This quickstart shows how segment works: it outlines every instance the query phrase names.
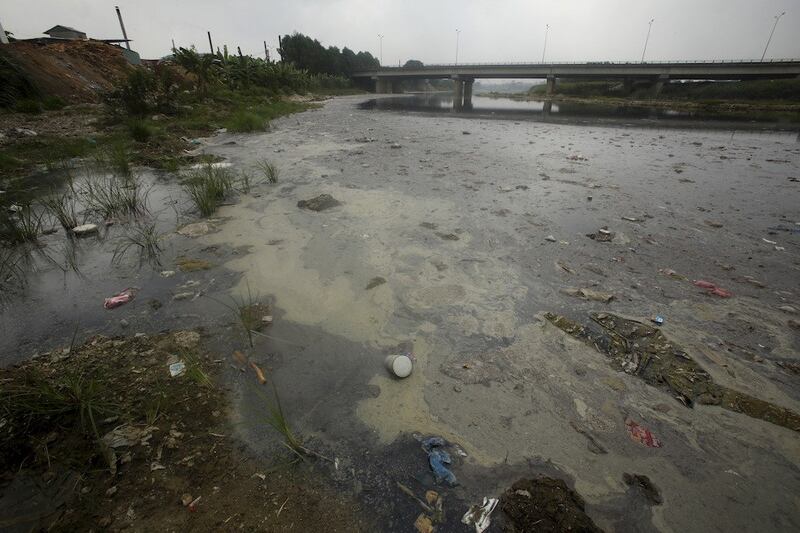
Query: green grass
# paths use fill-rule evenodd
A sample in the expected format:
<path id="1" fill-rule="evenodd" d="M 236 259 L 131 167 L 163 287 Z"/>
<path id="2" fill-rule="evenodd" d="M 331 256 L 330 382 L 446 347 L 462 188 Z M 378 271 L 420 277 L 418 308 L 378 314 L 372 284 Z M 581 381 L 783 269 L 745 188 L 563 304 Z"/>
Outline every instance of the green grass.
<path id="1" fill-rule="evenodd" d="M 136 217 L 144 215 L 148 212 L 147 203 L 148 192 L 142 186 L 133 176 L 122 178 L 113 176 L 109 177 L 89 177 L 84 181 L 79 190 L 84 199 L 88 210 L 105 219 L 116 217 Z"/>
<path id="2" fill-rule="evenodd" d="M 164 235 L 159 234 L 154 223 L 132 227 L 125 236 L 119 238 L 112 257 L 112 263 L 119 264 L 127 253 L 132 250 L 138 251 L 139 261 L 139 268 L 146 262 L 155 268 L 161 266 L 160 256 L 162 251 L 160 241 Z"/>
<path id="3" fill-rule="evenodd" d="M 21 113 L 32 114 L 41 114 L 44 108 L 40 101 L 33 99 L 21 99 L 17 100 L 14 106 L 14 110 Z"/>
<path id="4" fill-rule="evenodd" d="M 238 111 L 233 114 L 226 124 L 228 130 L 234 132 L 245 132 L 264 131 L 266 124 L 266 120 L 256 113 L 248 111 Z"/>
<path id="5" fill-rule="evenodd" d="M 142 143 L 146 143 L 152 138 L 155 132 L 154 128 L 146 121 L 141 119 L 134 119 L 128 122 L 128 129 L 131 136 L 136 142 Z"/>
<path id="6" fill-rule="evenodd" d="M 216 210 L 218 206 L 233 190 L 234 179 L 232 174 L 228 169 L 216 167 L 211 163 L 206 163 L 202 168 L 192 172 L 184 182 L 184 189 L 201 215 L 205 217 L 212 215 Z"/>
<path id="7" fill-rule="evenodd" d="M 42 199 L 41 203 L 49 212 L 61 225 L 68 232 L 80 224 L 78 220 L 77 211 L 77 199 L 74 189 L 70 188 L 64 192 L 60 193 L 55 192 L 49 196 Z"/>
<path id="8" fill-rule="evenodd" d="M 278 167 L 273 163 L 267 159 L 263 159 L 258 161 L 256 166 L 260 170 L 267 182 L 274 184 L 278 182 L 280 172 Z"/>

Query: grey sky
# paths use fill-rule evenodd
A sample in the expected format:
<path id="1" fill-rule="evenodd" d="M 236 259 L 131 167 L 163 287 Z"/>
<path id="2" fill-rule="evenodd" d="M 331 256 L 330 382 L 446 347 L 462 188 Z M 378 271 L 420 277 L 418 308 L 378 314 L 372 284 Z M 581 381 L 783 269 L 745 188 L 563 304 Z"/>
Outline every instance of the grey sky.
<path id="1" fill-rule="evenodd" d="M 800 57 L 800 0 L 550 0 L 546 2 L 529 0 L 412 0 L 394 1 L 370 0 L 300 0 L 288 1 L 218 0 L 165 1 L 153 0 L 4 0 L 0 6 L 0 21 L 19 38 L 41 36 L 41 32 L 56 24 L 73 26 L 97 38 L 116 38 L 121 36 L 113 6 L 119 4 L 134 48 L 146 59 L 168 54 L 172 37 L 180 47 L 194 44 L 201 50 L 207 50 L 206 30 L 211 30 L 215 45 L 241 46 L 244 52 L 261 56 L 265 39 L 274 55 L 278 35 L 298 31 L 319 39 L 324 44 L 379 53 L 378 34 L 383 33 L 383 63 L 395 65 L 412 58 L 428 63 L 454 61 L 457 29 L 461 30 L 459 62 L 532 61 L 541 60 L 545 23 L 551 26 L 547 49 L 547 61 L 607 60 L 640 60 L 649 18 L 655 18 L 647 51 L 647 59 L 721 59 L 760 58 L 776 14 L 787 11 L 780 21 L 767 56 L 775 58 Z"/>

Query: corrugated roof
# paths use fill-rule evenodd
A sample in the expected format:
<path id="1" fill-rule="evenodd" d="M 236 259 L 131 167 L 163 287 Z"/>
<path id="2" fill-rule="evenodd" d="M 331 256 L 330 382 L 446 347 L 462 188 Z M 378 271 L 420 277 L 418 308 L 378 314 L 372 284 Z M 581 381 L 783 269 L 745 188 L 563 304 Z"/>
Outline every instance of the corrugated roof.
<path id="1" fill-rule="evenodd" d="M 71 31 L 84 34 L 86 32 L 83 32 L 74 28 L 61 25 L 57 25 L 43 32 L 45 34 L 47 34 L 54 31 Z"/>

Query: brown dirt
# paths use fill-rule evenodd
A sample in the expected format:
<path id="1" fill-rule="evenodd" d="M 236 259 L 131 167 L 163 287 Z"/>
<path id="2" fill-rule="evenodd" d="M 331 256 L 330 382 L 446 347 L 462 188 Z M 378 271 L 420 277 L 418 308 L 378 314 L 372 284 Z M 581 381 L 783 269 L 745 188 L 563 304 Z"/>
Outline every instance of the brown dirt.
<path id="1" fill-rule="evenodd" d="M 57 96 L 71 103 L 92 102 L 99 102 L 102 94 L 114 87 L 116 81 L 124 77 L 131 67 L 124 58 L 121 48 L 96 41 L 70 41 L 60 42 L 28 41 L 26 42 L 15 42 L 2 47 L 2 53 L 23 71 L 36 88 L 43 94 Z"/>
<path id="2" fill-rule="evenodd" d="M 68 353 L 60 349 L 13 368 L 0 370 L 0 529 L 4 531 L 50 530 L 55 531 L 124 530 L 139 531 L 352 531 L 370 529 L 359 516 L 358 505 L 322 483 L 303 464 L 271 468 L 269 461 L 251 456 L 233 436 L 224 391 L 212 383 L 220 365 L 201 355 L 198 346 L 199 335 L 191 331 L 150 337 L 118 338 L 96 337 Z M 82 424 L 76 401 L 46 403 L 43 390 L 66 392 L 74 376 L 81 376 L 84 403 L 94 396 L 96 433 L 85 415 Z M 135 437 L 125 445 L 111 444 L 108 435 L 119 427 Z M 187 363 L 186 374 L 171 378 L 167 364 L 179 358 Z M 92 396 L 90 386 L 97 388 Z"/>
<path id="3" fill-rule="evenodd" d="M 542 477 L 537 479 L 521 480 L 514 483 L 501 497 L 500 507 L 506 516 L 505 531 L 514 533 L 531 532 L 562 532 L 566 531 L 594 533 L 601 531 L 584 512 L 585 505 L 580 495 L 567 487 L 564 481 L 547 477 Z"/>
<path id="4" fill-rule="evenodd" d="M 105 109 L 99 104 L 86 104 L 79 106 L 73 106 L 57 111 L 49 111 L 38 114 L 31 114 L 12 112 L 0 112 L 0 132 L 6 132 L 14 128 L 30 129 L 36 132 L 37 136 L 82 137 L 93 137 L 99 135 L 101 130 L 106 129 L 101 123 Z M 24 137 L 6 137 L 0 140 L 0 146 L 17 142 L 29 142 L 37 140 Z"/>

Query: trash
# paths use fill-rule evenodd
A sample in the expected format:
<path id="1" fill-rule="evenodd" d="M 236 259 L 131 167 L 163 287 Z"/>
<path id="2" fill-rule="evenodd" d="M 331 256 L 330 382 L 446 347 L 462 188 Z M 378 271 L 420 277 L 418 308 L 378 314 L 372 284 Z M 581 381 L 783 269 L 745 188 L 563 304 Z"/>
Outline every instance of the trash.
<path id="1" fill-rule="evenodd" d="M 633 222 L 642 222 L 642 220 L 638 218 L 635 217 L 623 216 L 622 215 L 621 219 L 626 221 Z"/>
<path id="2" fill-rule="evenodd" d="M 800 431 L 800 414 L 775 404 L 715 383 L 710 375 L 687 353 L 678 345 L 666 337 L 662 330 L 647 324 L 608 313 L 590 313 L 592 320 L 604 329 L 599 333 L 586 326 L 554 313 L 545 313 L 544 317 L 555 326 L 571 336 L 583 341 L 608 357 L 612 367 L 638 377 L 650 385 L 668 392 L 685 406 L 691 408 L 695 402 L 705 405 L 716 405 L 734 412 L 742 413 L 796 431 Z"/>
<path id="3" fill-rule="evenodd" d="M 394 143 L 389 146 L 393 149 L 400 149 L 402 146 L 398 143 Z"/>
<path id="4" fill-rule="evenodd" d="M 629 419 L 625 423 L 628 432 L 632 440 L 651 448 L 658 448 L 663 447 L 661 443 L 650 430 Z"/>
<path id="5" fill-rule="evenodd" d="M 428 453 L 430 465 L 437 483 L 444 481 L 454 487 L 457 483 L 456 476 L 445 465 L 451 464 L 452 460 L 448 452 L 442 448 L 447 444 L 443 438 L 439 437 L 429 437 L 422 440 L 422 448 Z"/>
<path id="6" fill-rule="evenodd" d="M 598 229 L 596 233 L 592 233 L 586 234 L 587 237 L 598 242 L 608 242 L 612 241 L 614 237 L 614 233 L 610 231 L 605 227 Z"/>
<path id="7" fill-rule="evenodd" d="M 434 529 L 431 519 L 424 514 L 420 514 L 415 521 L 414 524 L 415 527 L 419 533 L 433 533 Z"/>
<path id="8" fill-rule="evenodd" d="M 573 161 L 588 161 L 588 158 L 580 154 L 575 154 L 577 155 L 573 155 L 567 156 L 567 159 Z"/>
<path id="9" fill-rule="evenodd" d="M 762 238 L 762 241 L 768 244 L 775 245 L 777 245 L 777 242 L 775 241 L 769 240 L 765 238 Z"/>
<path id="10" fill-rule="evenodd" d="M 250 365 L 252 369 L 253 369 L 260 384 L 264 385 L 267 381 L 265 376 L 262 370 L 254 362 L 250 361 Z"/>
<path id="11" fill-rule="evenodd" d="M 183 236 L 193 238 L 203 236 L 213 231 L 214 227 L 207 222 L 203 221 L 204 222 L 197 222 L 188 224 L 183 226 L 177 230 L 177 233 Z"/>
<path id="12" fill-rule="evenodd" d="M 685 281 L 687 278 L 679 274 L 674 270 L 670 269 L 659 269 L 659 273 L 660 273 L 665 276 L 678 280 Z"/>
<path id="13" fill-rule="evenodd" d="M 196 510 L 196 507 L 202 497 L 200 496 L 199 496 L 193 500 L 188 506 L 188 510 L 192 512 Z"/>
<path id="14" fill-rule="evenodd" d="M 182 292 L 174 295 L 173 298 L 174 301 L 180 301 L 190 299 L 194 297 L 195 293 L 193 292 Z"/>
<path id="15" fill-rule="evenodd" d="M 98 225 L 89 223 L 90 224 L 85 224 L 77 226 L 72 229 L 72 233 L 77 236 L 84 236 L 92 234 L 97 233 L 98 229 Z"/>
<path id="16" fill-rule="evenodd" d="M 571 269 L 568 265 L 563 262 L 559 261 L 555 262 L 556 267 L 567 273 L 571 274 L 575 273 L 573 269 Z"/>
<path id="17" fill-rule="evenodd" d="M 176 272 L 171 270 L 160 271 L 160 275 L 165 278 L 168 278 L 174 275 L 175 275 Z"/>
<path id="18" fill-rule="evenodd" d="M 534 479 L 523 479 L 514 483 L 500 498 L 500 507 L 505 516 L 506 531 L 525 532 L 557 532 L 568 531 L 586 533 L 601 533 L 602 530 L 597 527 L 585 511 L 585 503 L 579 494 L 567 487 L 563 480 L 545 477 Z"/>
<path id="19" fill-rule="evenodd" d="M 482 505 L 473 505 L 464 515 L 461 520 L 464 524 L 474 526 L 476 533 L 482 533 L 490 526 L 490 516 L 499 502 L 500 499 L 484 497 Z"/>
<path id="20" fill-rule="evenodd" d="M 561 291 L 568 295 L 583 298 L 589 300 L 607 303 L 611 301 L 616 297 L 613 294 L 594 290 L 586 288 L 568 288 Z"/>
<path id="21" fill-rule="evenodd" d="M 549 235 L 544 239 L 550 242 L 557 242 L 557 240 L 553 235 Z"/>
<path id="22" fill-rule="evenodd" d="M 370 290 L 378 286 L 386 283 L 386 279 L 382 277 L 378 276 L 373 278 L 368 282 L 368 283 L 365 288 L 365 290 Z"/>
<path id="23" fill-rule="evenodd" d="M 658 315 L 657 315 L 652 318 L 651 319 L 652 322 L 660 326 L 661 324 L 662 326 L 664 322 L 664 318 L 662 316 Z"/>
<path id="24" fill-rule="evenodd" d="M 722 228 L 724 225 L 721 223 L 714 221 L 709 220 L 705 220 L 704 223 L 709 226 L 715 228 Z"/>
<path id="25" fill-rule="evenodd" d="M 403 484 L 398 481 L 396 484 L 400 490 L 415 500 L 425 511 L 429 513 L 433 513 L 434 509 L 419 498 L 415 495 L 413 491 Z M 435 492 L 433 491 L 427 491 L 430 492 Z M 426 495 L 427 498 L 427 492 Z"/>
<path id="26" fill-rule="evenodd" d="M 426 501 L 430 505 L 435 505 L 438 500 L 439 500 L 439 493 L 433 490 L 427 490 L 425 496 Z"/>
<path id="27" fill-rule="evenodd" d="M 193 499 L 192 495 L 188 493 L 184 493 L 181 497 L 181 502 L 184 507 L 187 507 L 193 500 Z"/>
<path id="28" fill-rule="evenodd" d="M 297 202 L 297 207 L 319 212 L 327 209 L 341 205 L 341 203 L 330 195 L 328 194 L 322 194 L 308 200 L 302 200 Z"/>
<path id="29" fill-rule="evenodd" d="M 409 354 L 395 354 L 389 355 L 385 358 L 385 365 L 389 371 L 397 377 L 402 378 L 408 377 L 412 373 L 413 367 L 413 361 Z"/>
<path id="30" fill-rule="evenodd" d="M 650 480 L 646 475 L 623 473 L 623 481 L 629 486 L 640 490 L 648 501 L 655 505 L 660 505 L 663 501 L 663 500 L 658 489 Z"/>
<path id="31" fill-rule="evenodd" d="M 707 289 L 706 294 L 718 296 L 724 298 L 729 298 L 733 296 L 733 293 L 727 290 L 717 286 L 710 282 L 703 280 L 696 280 L 692 283 L 696 286 L 705 289 Z"/>
<path id="32" fill-rule="evenodd" d="M 133 300 L 135 297 L 137 289 L 132 287 L 131 288 L 127 288 L 116 295 L 105 299 L 103 305 L 105 309 L 110 310 L 123 305 Z"/>
<path id="33" fill-rule="evenodd" d="M 186 364 L 182 361 L 178 361 L 180 362 L 173 363 L 169 365 L 169 370 L 171 377 L 175 377 L 183 375 L 186 371 Z"/>

